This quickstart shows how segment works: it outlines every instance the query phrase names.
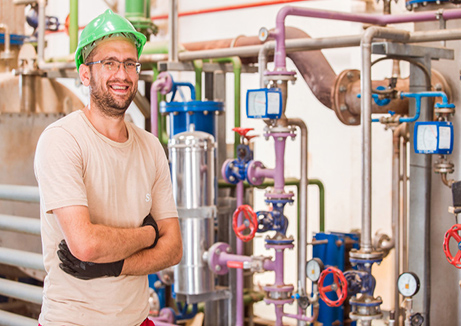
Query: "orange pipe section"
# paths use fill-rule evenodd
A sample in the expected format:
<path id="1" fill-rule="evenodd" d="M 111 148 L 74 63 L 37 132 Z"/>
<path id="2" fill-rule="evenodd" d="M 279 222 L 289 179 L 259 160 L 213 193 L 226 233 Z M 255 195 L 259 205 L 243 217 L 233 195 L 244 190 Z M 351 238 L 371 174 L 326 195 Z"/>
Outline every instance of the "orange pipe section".
<path id="1" fill-rule="evenodd" d="M 264 6 L 289 3 L 296 2 L 305 1 L 307 0 L 276 0 L 274 1 L 265 1 L 253 3 L 228 6 L 212 8 L 182 12 L 178 13 L 178 17 L 190 16 L 195 15 L 210 13 L 242 9 Z M 162 20 L 168 18 L 168 14 L 163 14 L 165 15 L 160 15 L 151 17 L 152 20 Z"/>

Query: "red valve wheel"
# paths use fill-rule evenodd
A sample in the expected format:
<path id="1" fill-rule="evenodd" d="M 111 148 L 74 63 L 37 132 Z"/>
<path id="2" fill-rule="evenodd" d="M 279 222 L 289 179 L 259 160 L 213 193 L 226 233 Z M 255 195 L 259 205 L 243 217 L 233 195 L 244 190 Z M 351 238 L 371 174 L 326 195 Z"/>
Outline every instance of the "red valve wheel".
<path id="1" fill-rule="evenodd" d="M 247 242 L 254 238 L 256 231 L 258 227 L 258 223 L 256 214 L 253 210 L 250 205 L 240 205 L 233 215 L 233 229 L 236 234 L 238 238 L 245 242 Z M 238 217 L 242 212 L 244 216 L 243 224 L 239 226 L 237 225 L 238 221 Z M 250 233 L 245 236 L 242 232 L 246 230 L 249 229 Z"/>
<path id="2" fill-rule="evenodd" d="M 449 263 L 453 265 L 457 268 L 461 269 L 461 236 L 459 233 L 461 230 L 461 224 L 455 224 L 452 228 L 448 230 L 445 234 L 444 240 L 443 247 L 444 252 Z M 450 251 L 450 247 L 449 246 L 451 238 L 453 238 L 457 243 L 458 250 L 455 256 L 456 257 L 453 257 Z"/>
<path id="3" fill-rule="evenodd" d="M 347 297 L 347 282 L 341 270 L 331 266 L 322 271 L 319 278 L 318 285 L 319 293 L 321 298 L 328 306 L 333 307 L 337 307 L 343 304 L 343 303 Z M 326 277 L 331 274 L 333 275 L 333 283 L 327 286 L 323 285 Z M 334 290 L 338 298 L 337 300 L 329 299 L 326 295 L 326 293 Z"/>
<path id="4" fill-rule="evenodd" d="M 255 129 L 253 128 L 246 128 L 240 127 L 236 127 L 232 129 L 234 131 L 241 135 L 241 136 L 246 137 L 246 134 L 250 131 Z"/>

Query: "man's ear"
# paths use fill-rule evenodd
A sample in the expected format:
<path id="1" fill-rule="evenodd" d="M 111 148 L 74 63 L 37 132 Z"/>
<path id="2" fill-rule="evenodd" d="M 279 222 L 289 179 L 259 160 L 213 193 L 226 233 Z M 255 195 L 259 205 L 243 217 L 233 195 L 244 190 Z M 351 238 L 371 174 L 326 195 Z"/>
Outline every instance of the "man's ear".
<path id="1" fill-rule="evenodd" d="M 89 86 L 90 82 L 90 67 L 84 64 L 81 64 L 79 68 L 79 73 L 80 79 L 83 85 L 85 86 Z"/>

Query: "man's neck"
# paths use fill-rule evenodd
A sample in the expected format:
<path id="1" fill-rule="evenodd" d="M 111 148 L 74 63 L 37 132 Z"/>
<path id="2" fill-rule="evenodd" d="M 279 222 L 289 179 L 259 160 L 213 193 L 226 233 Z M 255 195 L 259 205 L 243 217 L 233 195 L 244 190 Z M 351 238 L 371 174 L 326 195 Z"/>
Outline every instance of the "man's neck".
<path id="1" fill-rule="evenodd" d="M 124 119 L 124 115 L 117 117 L 111 117 L 104 115 L 101 111 L 94 107 L 90 107 L 90 105 L 86 105 L 83 110 L 90 123 L 94 126 L 97 131 L 106 137 L 116 142 L 122 143 L 128 140 L 128 134 L 126 126 Z"/>

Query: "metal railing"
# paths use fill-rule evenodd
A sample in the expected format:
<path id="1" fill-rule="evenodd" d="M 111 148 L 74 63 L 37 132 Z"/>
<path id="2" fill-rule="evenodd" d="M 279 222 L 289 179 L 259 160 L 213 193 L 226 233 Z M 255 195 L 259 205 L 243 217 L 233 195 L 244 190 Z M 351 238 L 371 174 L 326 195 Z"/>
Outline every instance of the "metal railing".
<path id="1" fill-rule="evenodd" d="M 0 294 L 9 297 L 37 304 L 42 304 L 42 287 L 37 286 L 5 279 L 0 279 Z M 44 271 L 43 258 L 42 254 L 0 247 L 0 263 L 12 266 L 27 268 Z M 40 235 L 40 223 L 39 219 L 34 218 L 0 214 L 0 230 L 16 232 L 35 235 Z M 38 203 L 40 200 L 38 187 L 29 186 L 7 185 L 0 185 L 0 200 L 6 200 Z M 37 326 L 37 320 L 9 312 L 0 310 L 0 325 L 23 326 Z"/>

